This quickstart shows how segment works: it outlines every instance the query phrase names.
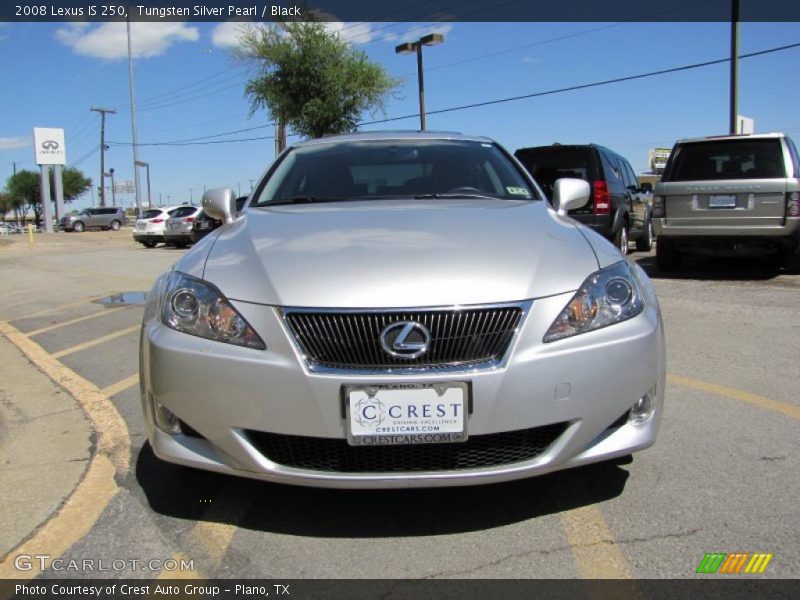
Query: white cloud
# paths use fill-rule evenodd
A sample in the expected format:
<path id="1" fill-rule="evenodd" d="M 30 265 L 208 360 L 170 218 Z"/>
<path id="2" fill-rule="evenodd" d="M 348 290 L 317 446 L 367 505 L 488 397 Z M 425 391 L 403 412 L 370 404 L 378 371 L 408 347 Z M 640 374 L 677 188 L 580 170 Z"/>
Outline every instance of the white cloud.
<path id="1" fill-rule="evenodd" d="M 432 33 L 438 33 L 443 35 L 449 33 L 453 28 L 453 23 L 447 23 L 433 22 L 435 23 L 417 24 L 407 30 L 400 33 L 386 33 L 381 36 L 381 40 L 392 42 L 399 40 L 402 42 L 407 41 L 413 41 L 420 38 L 425 35 Z"/>
<path id="2" fill-rule="evenodd" d="M 521 62 L 527 64 L 534 64 L 542 62 L 542 59 L 534 57 L 528 56 L 524 56 L 526 57 L 523 57 Z"/>
<path id="3" fill-rule="evenodd" d="M 30 137 L 19 136 L 21 137 L 0 137 L 0 151 L 5 150 L 10 150 L 22 148 L 30 146 L 33 143 Z"/>
<path id="4" fill-rule="evenodd" d="M 250 24 L 240 21 L 229 21 L 218 24 L 213 30 L 211 34 L 212 42 L 215 46 L 225 48 L 233 48 L 239 45 L 239 42 L 243 33 Z"/>
<path id="5" fill-rule="evenodd" d="M 56 38 L 79 54 L 106 59 L 115 59 L 127 57 L 127 43 L 126 24 L 122 22 L 113 22 L 92 26 L 84 22 L 70 24 L 56 31 Z M 199 40 L 198 29 L 179 22 L 151 23 L 147 22 L 131 22 L 132 51 L 134 56 L 146 58 L 161 55 L 171 46 L 176 43 Z"/>
<path id="6" fill-rule="evenodd" d="M 340 36 L 346 41 L 353 44 L 364 44 L 368 43 L 374 39 L 375 34 L 370 23 L 364 22 L 337 22 L 327 22 L 325 25 L 328 31 L 339 33 Z"/>

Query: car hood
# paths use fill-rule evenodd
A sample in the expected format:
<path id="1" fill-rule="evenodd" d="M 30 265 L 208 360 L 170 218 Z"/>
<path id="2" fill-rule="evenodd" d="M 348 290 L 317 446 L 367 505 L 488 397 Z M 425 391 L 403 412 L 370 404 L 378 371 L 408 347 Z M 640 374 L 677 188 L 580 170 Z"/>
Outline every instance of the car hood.
<path id="1" fill-rule="evenodd" d="M 571 220 L 559 218 L 547 203 L 497 200 L 385 201 L 387 200 L 250 208 L 241 218 L 217 231 L 214 243 L 205 244 L 185 257 L 175 268 L 210 281 L 231 299 L 278 306 L 344 308 L 435 306 L 478 304 L 524 300 L 576 290 L 586 277 L 599 267 L 593 250 Z"/>

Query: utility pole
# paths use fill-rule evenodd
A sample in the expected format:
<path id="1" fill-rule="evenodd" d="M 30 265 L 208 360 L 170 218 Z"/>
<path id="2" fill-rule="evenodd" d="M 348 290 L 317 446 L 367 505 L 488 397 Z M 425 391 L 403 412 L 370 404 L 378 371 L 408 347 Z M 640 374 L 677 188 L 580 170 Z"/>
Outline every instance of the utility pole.
<path id="1" fill-rule="evenodd" d="M 729 132 L 732 135 L 738 133 L 738 67 L 739 42 L 739 0 L 732 0 L 731 21 L 731 54 L 730 77 L 730 109 Z"/>
<path id="2" fill-rule="evenodd" d="M 105 122 L 106 114 L 116 114 L 115 110 L 103 108 L 97 108 L 93 107 L 89 110 L 100 113 L 101 117 L 100 158 L 100 207 L 106 207 L 104 186 L 105 166 L 104 154 L 106 149 L 105 140 Z"/>
<path id="3" fill-rule="evenodd" d="M 115 187 L 114 170 L 112 167 L 106 175 L 107 176 L 111 178 L 112 205 L 112 206 L 116 207 L 115 192 Z"/>

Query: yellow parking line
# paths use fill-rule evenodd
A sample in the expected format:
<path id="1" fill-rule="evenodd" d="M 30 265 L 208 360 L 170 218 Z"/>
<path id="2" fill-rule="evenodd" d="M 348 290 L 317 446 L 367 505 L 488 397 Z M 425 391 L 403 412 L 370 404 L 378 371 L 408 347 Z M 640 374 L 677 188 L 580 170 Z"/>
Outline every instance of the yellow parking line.
<path id="1" fill-rule="evenodd" d="M 139 383 L 139 374 L 137 373 L 104 388 L 100 391 L 107 397 L 110 398 L 119 393 Z"/>
<path id="2" fill-rule="evenodd" d="M 118 311 L 127 309 L 131 306 L 125 306 L 123 307 L 119 307 L 107 309 L 103 309 L 101 312 L 97 312 L 70 320 L 50 325 L 27 333 L 28 337 L 32 337 L 47 332 L 64 327 L 78 323 Z"/>
<path id="3" fill-rule="evenodd" d="M 82 479 L 62 507 L 29 539 L 16 547 L 0 560 L 0 579 L 32 579 L 41 572 L 38 561 L 31 561 L 29 570 L 20 571 L 15 567 L 14 558 L 20 555 L 47 555 L 53 559 L 62 555 L 75 543 L 84 537 L 91 529 L 105 508 L 119 490 L 114 477 L 115 467 L 105 455 L 94 454 Z"/>
<path id="4" fill-rule="evenodd" d="M 616 543 L 615 538 L 598 507 L 592 506 L 585 506 L 560 513 L 561 522 L 574 557 L 579 576 L 586 579 L 630 579 L 632 575 L 630 567 Z"/>
<path id="5" fill-rule="evenodd" d="M 252 496 L 244 496 L 237 482 L 232 482 L 220 491 L 212 500 L 202 519 L 195 524 L 187 536 L 187 543 L 193 550 L 193 556 L 201 559 L 207 571 L 212 577 L 222 562 L 240 522 L 247 512 L 251 504 Z M 175 572 L 162 572 L 158 578 L 175 578 Z M 186 577 L 198 576 L 196 570 Z M 179 561 L 182 555 L 178 554 L 172 558 Z"/>
<path id="6" fill-rule="evenodd" d="M 800 419 L 800 406 L 790 404 L 778 401 L 737 389 L 703 381 L 673 374 L 668 374 L 667 381 L 671 384 L 688 387 L 745 402 L 766 410 L 777 412 L 792 417 L 796 419 Z"/>
<path id="7" fill-rule="evenodd" d="M 114 474 L 124 477 L 128 472 L 130 464 L 130 438 L 126 424 L 113 405 L 94 384 L 78 375 L 58 361 L 35 342 L 7 322 L 0 320 L 0 332 L 13 344 L 38 368 L 75 398 L 90 419 L 97 435 L 95 452 L 82 479 L 61 508 L 42 525 L 30 539 L 13 549 L 0 560 L 0 578 L 19 578 L 30 579 L 39 575 L 38 562 L 33 562 L 33 569 L 21 573 L 16 570 L 10 557 L 22 554 L 48 554 L 52 558 L 57 558 L 88 533 L 118 490 Z"/>
<path id="8" fill-rule="evenodd" d="M 54 353 L 51 356 L 58 359 L 58 358 L 99 345 L 111 340 L 118 338 L 139 330 L 140 326 L 139 325 L 135 325 L 128 328 L 79 344 L 73 346 Z"/>
<path id="9" fill-rule="evenodd" d="M 104 297 L 111 294 L 103 294 L 105 295 L 89 297 L 79 301 L 58 305 L 50 308 L 44 309 L 18 317 L 18 319 L 25 319 L 43 315 L 65 309 L 83 305 Z M 30 299 L 26 302 L 30 303 Z"/>

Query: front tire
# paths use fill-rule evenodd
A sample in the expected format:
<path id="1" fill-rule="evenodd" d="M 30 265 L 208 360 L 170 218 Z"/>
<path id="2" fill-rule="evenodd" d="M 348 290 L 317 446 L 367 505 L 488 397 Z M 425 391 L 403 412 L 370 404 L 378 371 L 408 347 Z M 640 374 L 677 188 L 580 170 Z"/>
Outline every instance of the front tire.
<path id="1" fill-rule="evenodd" d="M 650 252 L 653 246 L 654 232 L 652 221 L 648 219 L 646 226 L 640 237 L 636 241 L 636 250 L 642 252 Z"/>
<path id="2" fill-rule="evenodd" d="M 680 252 L 676 250 L 671 241 L 660 238 L 656 245 L 656 262 L 660 271 L 665 272 L 671 272 L 680 268 L 682 260 L 682 256 Z"/>
<path id="3" fill-rule="evenodd" d="M 141 242 L 144 247 L 150 249 L 154 248 L 157 244 L 157 242 L 153 241 L 145 241 Z"/>
<path id="4" fill-rule="evenodd" d="M 614 244 L 623 256 L 626 256 L 629 252 L 629 241 L 628 234 L 627 225 L 623 225 L 616 233 L 614 237 Z"/>
<path id="5" fill-rule="evenodd" d="M 72 231 L 77 232 L 79 233 L 84 231 L 85 230 L 85 226 L 81 221 L 77 221 L 73 224 Z"/>
<path id="6" fill-rule="evenodd" d="M 121 224 L 118 220 L 113 220 L 110 224 L 110 229 L 113 231 L 117 231 L 121 228 Z"/>
<path id="7" fill-rule="evenodd" d="M 787 250 L 784 256 L 784 264 L 787 274 L 800 274 L 800 248 L 792 249 Z"/>

